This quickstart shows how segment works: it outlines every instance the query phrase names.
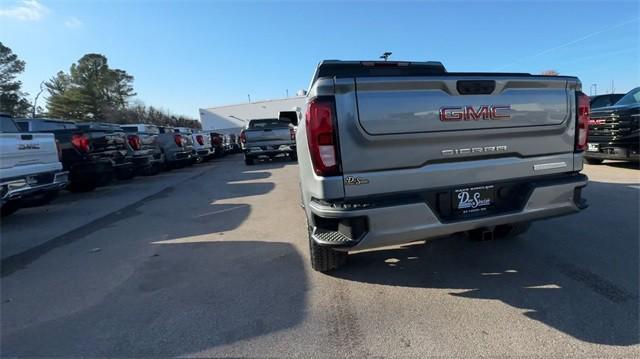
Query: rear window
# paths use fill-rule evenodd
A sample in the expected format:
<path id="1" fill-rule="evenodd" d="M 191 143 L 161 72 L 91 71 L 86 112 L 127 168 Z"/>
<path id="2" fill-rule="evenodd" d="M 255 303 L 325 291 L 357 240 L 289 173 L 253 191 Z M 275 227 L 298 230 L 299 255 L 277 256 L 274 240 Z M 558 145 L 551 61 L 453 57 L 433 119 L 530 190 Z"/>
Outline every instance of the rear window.
<path id="1" fill-rule="evenodd" d="M 610 106 L 614 104 L 624 96 L 620 94 L 616 95 L 617 94 L 611 94 L 613 95 L 598 96 L 593 98 L 593 99 L 590 104 L 591 108 L 597 108 Z"/>
<path id="2" fill-rule="evenodd" d="M 0 117 L 0 133 L 18 133 L 20 132 L 14 121 L 11 118 L 7 117 Z"/>
<path id="3" fill-rule="evenodd" d="M 616 105 L 629 105 L 636 104 L 640 103 L 640 87 L 632 90 L 616 103 Z"/>
<path id="4" fill-rule="evenodd" d="M 248 128 L 251 129 L 256 129 L 277 128 L 287 128 L 291 122 L 286 121 L 282 121 L 278 119 L 261 119 L 259 120 L 250 120 Z"/>
<path id="5" fill-rule="evenodd" d="M 160 133 L 158 127 L 154 126 L 146 125 L 141 127 L 135 126 L 120 126 L 123 131 L 127 133 L 137 133 L 152 134 L 156 134 Z"/>
<path id="6" fill-rule="evenodd" d="M 138 128 L 134 126 L 133 127 L 129 126 L 121 126 L 122 130 L 127 133 L 136 133 L 138 132 Z"/>
<path id="7" fill-rule="evenodd" d="M 37 132 L 46 131 L 60 130 L 67 129 L 75 129 L 79 128 L 73 123 L 57 121 L 30 121 L 31 127 L 31 131 Z"/>
<path id="8" fill-rule="evenodd" d="M 610 98 L 604 96 L 602 97 L 597 97 L 592 100 L 590 104 L 591 108 L 597 108 L 606 107 L 611 105 L 611 101 Z"/>

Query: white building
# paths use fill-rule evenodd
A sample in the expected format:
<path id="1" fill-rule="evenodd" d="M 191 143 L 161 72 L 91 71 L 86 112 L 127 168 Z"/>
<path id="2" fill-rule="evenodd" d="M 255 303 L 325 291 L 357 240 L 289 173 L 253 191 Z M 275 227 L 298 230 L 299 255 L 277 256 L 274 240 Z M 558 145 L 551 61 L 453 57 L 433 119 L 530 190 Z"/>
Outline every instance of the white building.
<path id="1" fill-rule="evenodd" d="M 303 109 L 305 105 L 305 96 L 298 96 L 281 99 L 269 100 L 240 104 L 223 106 L 201 109 L 199 111 L 203 130 L 208 131 L 215 130 L 222 133 L 235 133 L 239 132 L 241 128 L 245 126 L 246 122 L 251 119 L 270 118 L 277 118 L 280 111 L 290 111 L 298 109 Z"/>

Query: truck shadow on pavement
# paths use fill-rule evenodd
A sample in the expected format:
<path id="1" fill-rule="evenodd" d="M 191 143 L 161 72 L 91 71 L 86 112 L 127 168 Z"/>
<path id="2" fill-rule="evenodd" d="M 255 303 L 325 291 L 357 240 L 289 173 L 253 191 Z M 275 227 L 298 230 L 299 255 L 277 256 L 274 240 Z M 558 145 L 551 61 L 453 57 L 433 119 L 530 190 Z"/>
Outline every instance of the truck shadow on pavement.
<path id="1" fill-rule="evenodd" d="M 2 357 L 163 357 L 195 354 L 216 347 L 294 327 L 302 321 L 305 313 L 307 285 L 303 259 L 292 244 L 277 242 L 239 241 L 235 242 L 215 242 L 157 246 L 155 253 L 144 261 L 128 279 L 112 290 L 98 303 L 74 313 L 26 327 L 2 338 Z"/>
<path id="2" fill-rule="evenodd" d="M 243 167 L 233 166 L 230 170 L 231 164 L 212 169 L 220 172 L 214 176 L 209 172 L 204 172 L 181 183 L 164 189 L 162 191 L 91 222 L 44 243 L 2 260 L 1 277 L 9 276 L 16 271 L 24 268 L 37 259 L 52 250 L 85 238 L 98 231 L 109 230 L 123 224 L 131 228 L 140 228 L 141 224 L 136 222 L 136 218 L 146 211 L 151 215 L 149 219 L 145 220 L 143 238 L 149 238 L 147 243 L 157 240 L 171 240 L 228 231 L 239 227 L 248 217 L 251 211 L 251 205 L 244 203 L 217 203 L 222 201 L 238 199 L 243 197 L 265 195 L 275 188 L 274 182 L 251 182 L 268 179 L 272 173 L 265 171 L 246 171 Z M 207 183 L 207 186 L 195 185 L 194 181 Z M 118 233 L 114 233 L 114 238 L 123 237 Z M 23 223 L 30 218 L 21 219 Z"/>
<path id="3" fill-rule="evenodd" d="M 394 286 L 451 289 L 450 295 L 464 298 L 497 300 L 523 310 L 525 316 L 586 342 L 609 345 L 628 346 L 640 343 L 639 334 L 639 300 L 638 195 L 639 191 L 624 184 L 590 182 L 585 195 L 590 201 L 592 207 L 578 215 L 536 222 L 529 232 L 517 239 L 474 242 L 461 235 L 390 249 L 350 254 L 348 265 L 332 275 L 348 280 Z"/>

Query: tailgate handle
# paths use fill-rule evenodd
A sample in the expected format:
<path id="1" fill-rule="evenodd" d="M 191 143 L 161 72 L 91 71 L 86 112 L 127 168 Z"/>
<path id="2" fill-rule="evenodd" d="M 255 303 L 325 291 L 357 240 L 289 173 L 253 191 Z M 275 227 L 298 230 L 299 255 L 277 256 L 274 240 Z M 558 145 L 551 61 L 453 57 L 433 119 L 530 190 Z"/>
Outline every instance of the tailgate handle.
<path id="1" fill-rule="evenodd" d="M 458 80 L 457 83 L 457 90 L 459 94 L 464 95 L 485 95 L 493 93 L 496 85 L 494 80 Z"/>
<path id="2" fill-rule="evenodd" d="M 21 136 L 21 140 L 31 140 L 33 139 L 33 135 L 29 134 L 22 134 Z"/>

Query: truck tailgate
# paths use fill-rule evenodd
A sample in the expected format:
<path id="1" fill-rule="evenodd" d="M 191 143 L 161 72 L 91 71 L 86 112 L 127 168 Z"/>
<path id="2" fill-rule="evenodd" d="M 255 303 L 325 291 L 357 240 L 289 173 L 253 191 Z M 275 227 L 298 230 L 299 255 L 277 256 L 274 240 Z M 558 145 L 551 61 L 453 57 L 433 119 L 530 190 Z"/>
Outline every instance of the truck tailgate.
<path id="1" fill-rule="evenodd" d="M 289 128 L 265 128 L 267 129 L 255 130 L 245 130 L 246 141 L 248 146 L 256 146 L 274 144 L 286 142 L 292 142 Z"/>
<path id="2" fill-rule="evenodd" d="M 373 77 L 336 79 L 336 107 L 338 120 L 340 152 L 344 176 L 361 177 L 371 183 L 366 186 L 345 186 L 345 196 L 365 196 L 371 193 L 416 190 L 426 186 L 476 183 L 494 178 L 514 176 L 521 177 L 572 171 L 575 130 L 575 92 L 579 85 L 576 78 L 532 76 L 521 77 L 429 76 L 425 77 Z M 501 159 L 503 174 L 496 174 L 491 159 Z M 456 176 L 456 168 L 467 176 Z M 485 89 L 476 88 L 486 85 Z"/>
<path id="3" fill-rule="evenodd" d="M 40 164 L 56 164 L 59 162 L 57 150 L 53 134 L 43 133 L 2 133 L 0 136 L 0 168 L 4 170 L 22 166 L 28 166 Z"/>

